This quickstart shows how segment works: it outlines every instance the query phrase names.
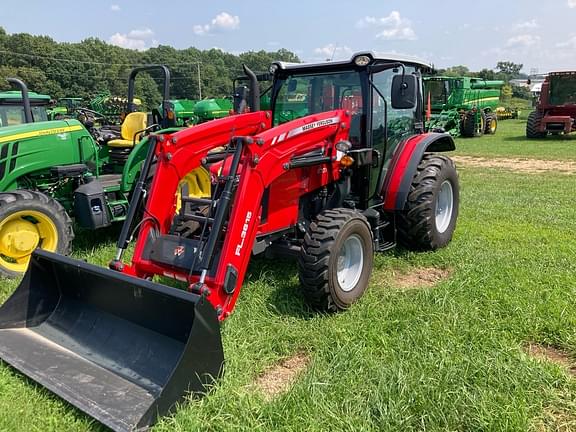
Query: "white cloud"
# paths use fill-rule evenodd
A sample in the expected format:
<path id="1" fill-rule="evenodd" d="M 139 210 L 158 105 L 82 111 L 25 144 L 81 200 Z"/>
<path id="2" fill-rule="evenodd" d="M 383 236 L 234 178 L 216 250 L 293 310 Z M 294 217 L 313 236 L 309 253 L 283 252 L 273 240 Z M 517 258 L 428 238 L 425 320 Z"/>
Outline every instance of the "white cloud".
<path id="1" fill-rule="evenodd" d="M 145 28 L 143 29 L 138 29 L 132 30 L 128 33 L 128 37 L 134 39 L 144 40 L 149 38 L 153 36 L 154 32 L 149 28 Z"/>
<path id="2" fill-rule="evenodd" d="M 412 28 L 412 24 L 410 20 L 401 17 L 400 11 L 393 11 L 387 16 L 379 18 L 367 16 L 357 22 L 356 26 L 361 29 L 374 28 L 381 30 L 376 34 L 376 38 L 388 40 L 416 40 L 417 36 Z"/>
<path id="3" fill-rule="evenodd" d="M 533 19 L 528 21 L 517 23 L 513 26 L 513 30 L 526 30 L 539 28 L 539 24 L 538 24 L 536 19 Z M 573 1 L 576 3 L 576 0 Z"/>
<path id="4" fill-rule="evenodd" d="M 117 4 L 113 4 L 110 6 L 110 10 L 114 12 L 117 12 L 121 10 L 120 6 Z"/>
<path id="5" fill-rule="evenodd" d="M 322 60 L 342 59 L 346 59 L 350 58 L 353 53 L 352 49 L 346 46 L 337 46 L 331 43 L 326 46 L 314 49 L 314 53 Z"/>
<path id="6" fill-rule="evenodd" d="M 576 0 L 568 0 L 567 3 L 568 7 L 571 8 L 576 8 Z"/>
<path id="7" fill-rule="evenodd" d="M 198 35 L 202 36 L 202 35 L 225 32 L 239 29 L 240 24 L 240 20 L 239 16 L 233 15 L 226 12 L 222 12 L 212 19 L 210 23 L 201 25 L 199 24 L 193 26 L 193 32 Z"/>
<path id="8" fill-rule="evenodd" d="M 565 48 L 576 49 L 576 36 L 572 36 L 572 37 L 564 42 L 557 43 L 556 46 L 556 47 L 561 48 Z"/>
<path id="9" fill-rule="evenodd" d="M 509 38 L 506 43 L 506 47 L 511 48 L 525 48 L 534 46 L 539 44 L 541 38 L 539 36 L 524 34 L 525 35 L 520 35 Z"/>
<path id="10" fill-rule="evenodd" d="M 138 50 L 139 51 L 143 51 L 151 47 L 158 46 L 159 42 L 155 39 L 152 39 L 154 32 L 148 28 L 142 29 L 134 29 L 127 33 L 116 33 L 109 37 L 109 42 L 110 44 L 125 48 Z"/>

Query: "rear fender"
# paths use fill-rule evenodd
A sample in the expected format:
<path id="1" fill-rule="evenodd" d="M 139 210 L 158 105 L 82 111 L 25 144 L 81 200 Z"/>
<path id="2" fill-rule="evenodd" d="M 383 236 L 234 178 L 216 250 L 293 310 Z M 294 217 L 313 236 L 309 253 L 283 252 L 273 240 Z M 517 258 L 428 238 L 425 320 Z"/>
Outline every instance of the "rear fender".
<path id="1" fill-rule="evenodd" d="M 381 193 L 384 203 L 384 210 L 389 211 L 398 211 L 403 210 L 408 195 L 410 190 L 411 184 L 420 162 L 426 152 L 442 152 L 455 150 L 455 143 L 453 138 L 447 133 L 427 133 L 409 137 L 400 143 L 392 159 L 385 177 Z"/>

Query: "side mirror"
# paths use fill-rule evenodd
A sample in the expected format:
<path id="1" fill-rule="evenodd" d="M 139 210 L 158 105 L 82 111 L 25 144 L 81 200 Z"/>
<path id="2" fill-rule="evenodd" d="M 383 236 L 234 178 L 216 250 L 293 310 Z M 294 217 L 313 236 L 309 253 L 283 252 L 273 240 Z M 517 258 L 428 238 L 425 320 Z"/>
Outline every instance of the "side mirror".
<path id="1" fill-rule="evenodd" d="M 412 109 L 416 107 L 417 101 L 417 78 L 413 75 L 395 75 L 392 82 L 391 97 L 391 104 L 393 109 Z"/>

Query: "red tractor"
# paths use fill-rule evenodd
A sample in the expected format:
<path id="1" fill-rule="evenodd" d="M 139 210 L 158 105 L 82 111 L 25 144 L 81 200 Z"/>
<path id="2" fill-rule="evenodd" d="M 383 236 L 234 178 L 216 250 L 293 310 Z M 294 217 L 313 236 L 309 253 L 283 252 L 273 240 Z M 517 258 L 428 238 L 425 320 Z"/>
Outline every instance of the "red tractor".
<path id="1" fill-rule="evenodd" d="M 453 161 L 437 152 L 455 150 L 454 141 L 448 133 L 424 133 L 421 73 L 430 66 L 414 60 L 377 57 L 370 53 L 359 53 L 349 61 L 308 64 L 275 63 L 271 66 L 270 111 L 261 111 L 258 78 L 247 69 L 251 111 L 168 134 L 153 137 L 110 270 L 40 250 L 33 254 L 30 268 L 14 294 L 0 309 L 0 358 L 114 430 L 123 431 L 149 427 L 158 416 L 168 413 L 189 392 L 200 392 L 222 373 L 223 357 L 219 323 L 231 314 L 238 298 L 252 254 L 296 255 L 303 296 L 318 310 L 343 311 L 362 296 L 369 284 L 374 254 L 389 250 L 399 243 L 411 249 L 434 250 L 449 244 L 456 226 L 459 199 L 458 177 Z M 159 276 L 183 281 L 188 290 L 181 290 L 156 283 Z M 130 262 L 122 260 L 132 234 L 138 229 L 138 236 Z"/>
<path id="2" fill-rule="evenodd" d="M 576 71 L 568 72 L 553 72 L 548 75 L 543 83 L 536 110 L 530 113 L 528 119 L 526 127 L 526 136 L 531 139 L 536 138 L 543 138 L 549 134 L 568 134 L 576 130 Z"/>

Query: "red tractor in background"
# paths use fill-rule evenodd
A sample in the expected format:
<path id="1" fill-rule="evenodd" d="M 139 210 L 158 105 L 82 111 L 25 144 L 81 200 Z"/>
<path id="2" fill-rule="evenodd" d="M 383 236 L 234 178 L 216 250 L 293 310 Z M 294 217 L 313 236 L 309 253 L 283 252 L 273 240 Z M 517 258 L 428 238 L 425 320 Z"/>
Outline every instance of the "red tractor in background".
<path id="1" fill-rule="evenodd" d="M 313 307 L 326 311 L 344 310 L 361 297 L 368 285 L 376 252 L 384 252 L 399 243 L 416 250 L 435 250 L 451 242 L 458 213 L 459 189 L 456 168 L 449 158 L 435 153 L 454 150 L 454 139 L 447 133 L 424 133 L 421 73 L 431 66 L 411 59 L 377 57 L 371 53 L 359 53 L 347 61 L 310 64 L 275 63 L 271 66 L 270 111 L 261 111 L 258 79 L 248 68 L 250 111 L 171 133 L 153 136 L 119 241 L 117 255 L 106 269 L 41 250 L 34 252 L 29 269 L 17 290 L 0 309 L 0 358 L 112 429 L 125 431 L 149 427 L 158 416 L 168 413 L 189 391 L 200 392 L 222 373 L 223 357 L 219 323 L 231 314 L 239 295 L 252 254 L 296 255 L 303 295 Z M 187 291 L 161 285 L 158 276 L 184 281 Z M 134 231 L 139 233 L 130 262 L 122 261 Z"/>
<path id="2" fill-rule="evenodd" d="M 543 138 L 550 134 L 568 134 L 576 130 L 576 71 L 569 71 L 565 72 L 553 72 L 548 75 L 542 85 L 540 96 L 535 110 L 529 114 L 526 126 L 526 137 L 530 139 L 537 138 Z"/>

